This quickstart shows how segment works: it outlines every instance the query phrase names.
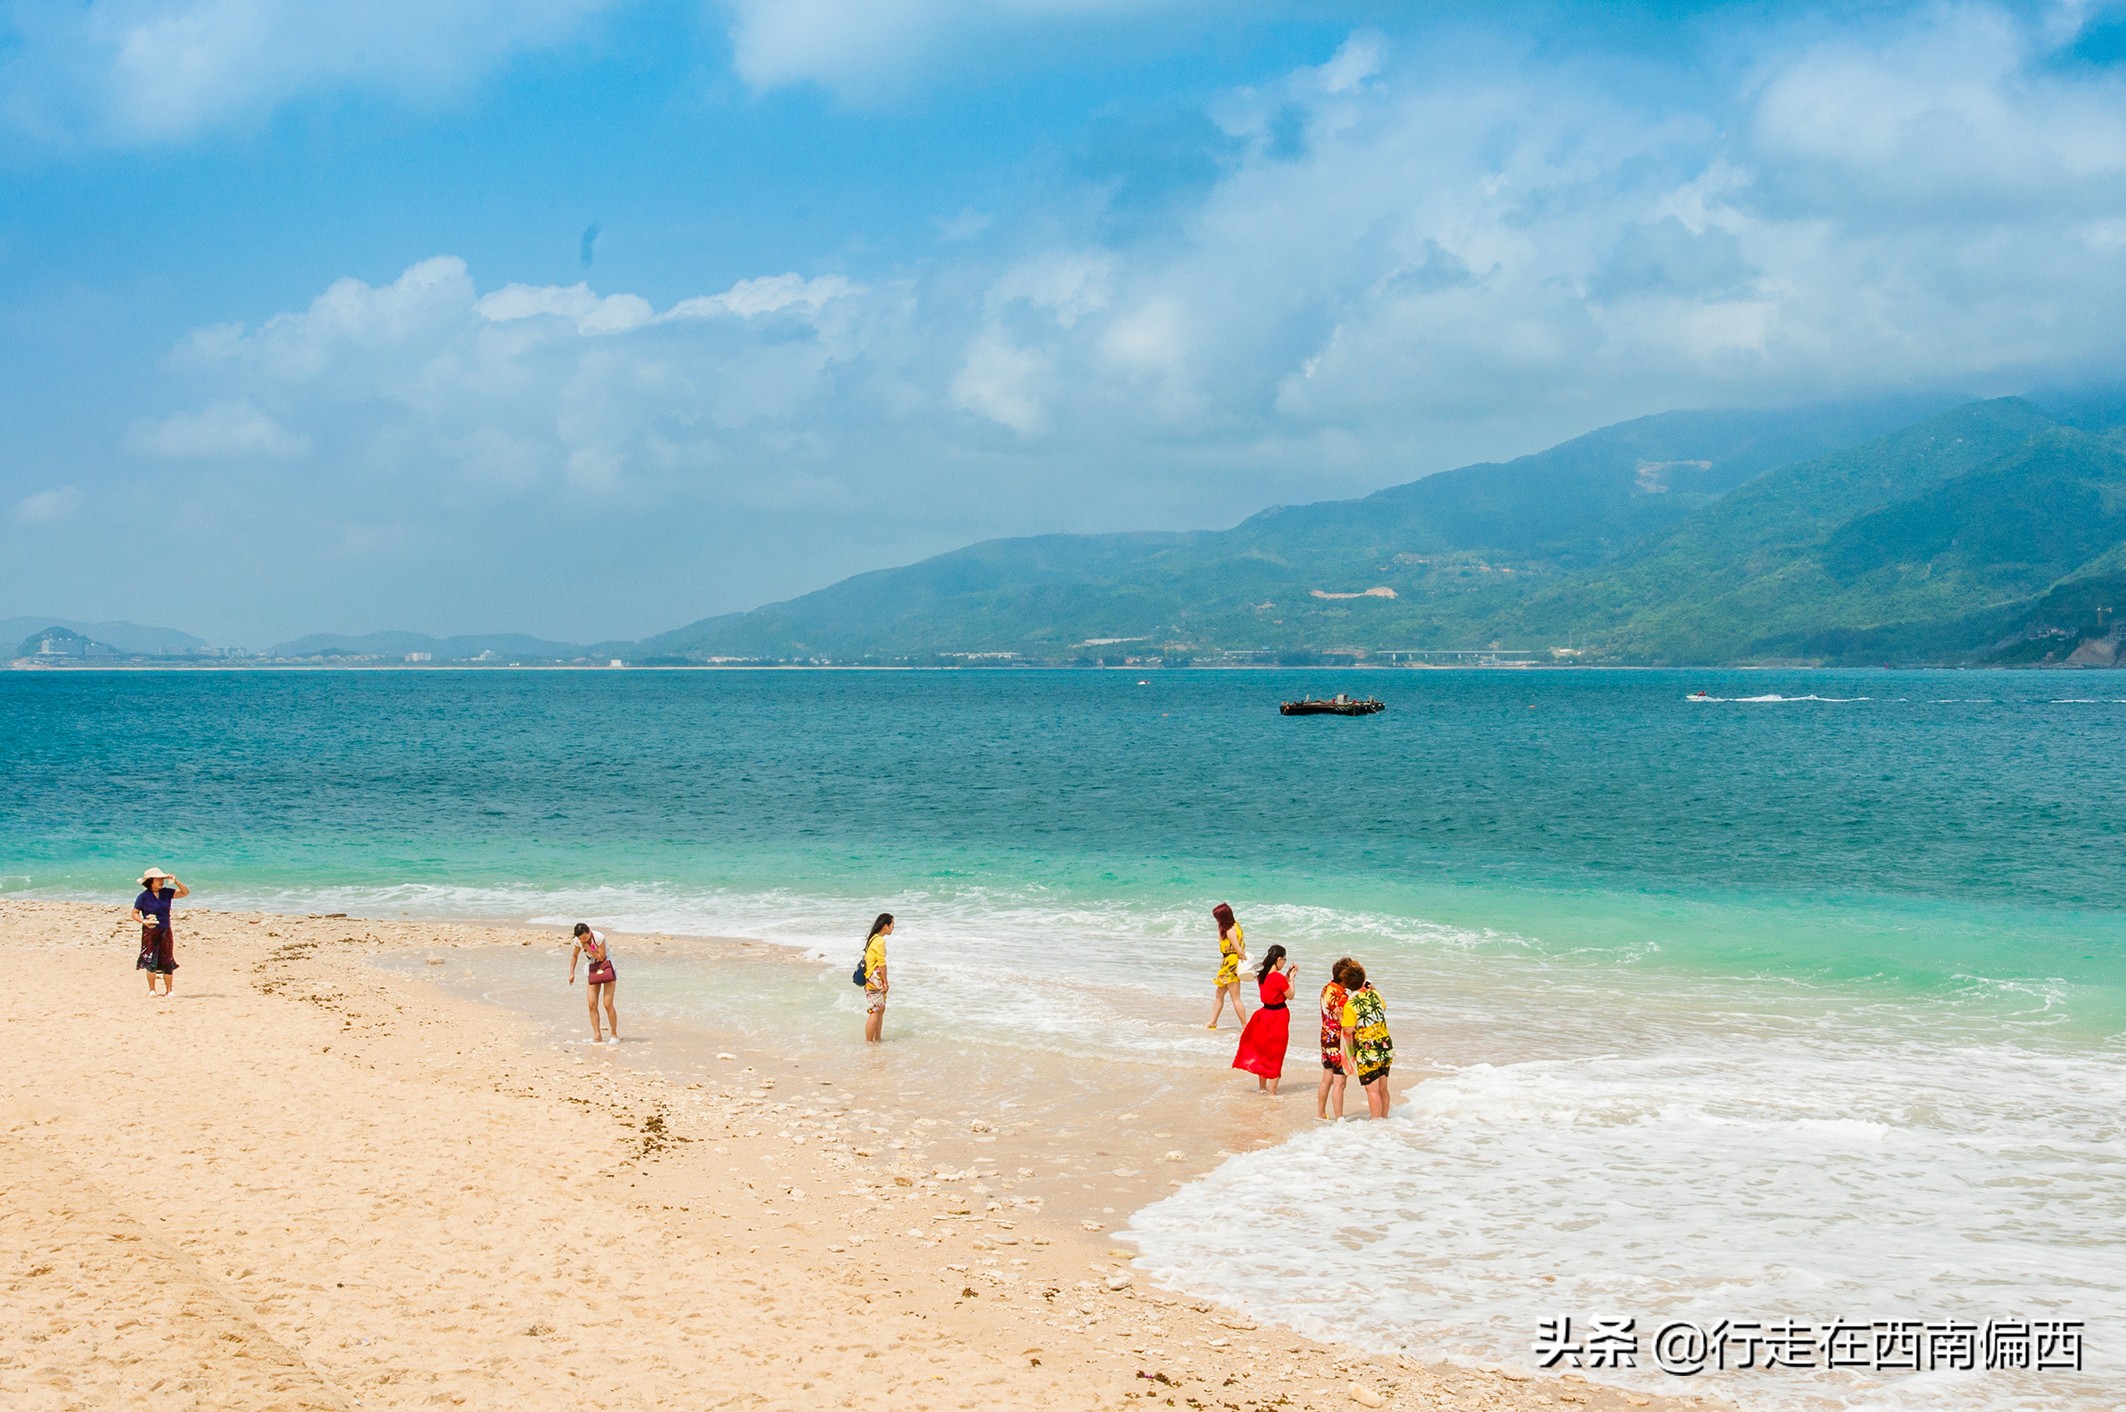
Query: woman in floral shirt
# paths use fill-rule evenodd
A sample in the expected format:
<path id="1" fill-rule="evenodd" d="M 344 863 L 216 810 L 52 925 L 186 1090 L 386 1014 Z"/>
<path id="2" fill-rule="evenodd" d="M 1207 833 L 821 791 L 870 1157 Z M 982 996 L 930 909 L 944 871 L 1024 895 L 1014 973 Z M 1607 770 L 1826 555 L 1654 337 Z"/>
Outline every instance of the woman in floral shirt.
<path id="1" fill-rule="evenodd" d="M 1355 1071 L 1368 1100 L 1369 1116 L 1376 1119 L 1385 1118 L 1390 1105 L 1389 1074 L 1393 1056 L 1393 1046 L 1381 997 L 1366 980 L 1363 966 L 1353 961 L 1344 978 L 1350 992 L 1341 1015 L 1341 1049 L 1346 1072 Z"/>
<path id="2" fill-rule="evenodd" d="M 1342 1056 L 1342 1013 L 1350 993 L 1344 982 L 1348 970 L 1353 964 L 1351 957 L 1337 959 L 1331 968 L 1331 980 L 1323 988 L 1320 999 L 1320 1041 L 1322 1076 L 1317 1095 L 1317 1119 L 1328 1120 L 1333 1099 L 1334 1118 L 1342 1119 L 1347 1078 Z"/>

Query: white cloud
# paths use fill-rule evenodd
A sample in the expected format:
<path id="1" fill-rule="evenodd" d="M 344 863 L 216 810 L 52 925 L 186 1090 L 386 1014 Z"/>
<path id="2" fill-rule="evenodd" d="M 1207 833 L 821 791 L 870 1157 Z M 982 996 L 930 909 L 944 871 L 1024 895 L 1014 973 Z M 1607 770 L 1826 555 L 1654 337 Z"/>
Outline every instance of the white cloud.
<path id="1" fill-rule="evenodd" d="M 178 413 L 161 420 L 136 426 L 128 437 L 128 448 L 142 454 L 164 458 L 205 460 L 258 458 L 292 459 L 309 451 L 309 439 L 289 432 L 245 398 L 214 402 L 198 411 Z"/>
<path id="2" fill-rule="evenodd" d="M 594 14 L 617 0 L 86 0 L 29 0 L 13 10 L 19 42 L 0 74 L 6 110 L 17 124 L 39 132 L 131 144 L 182 140 L 214 126 L 256 115 L 308 92 L 359 89 L 430 99 L 452 93 L 516 53 L 567 41 Z"/>
<path id="3" fill-rule="evenodd" d="M 846 97 L 865 98 L 893 87 L 948 55 L 1000 35 L 1112 21 L 1186 6 L 1197 0 L 727 0 L 734 65 L 745 82 L 758 89 L 810 82 Z"/>
<path id="4" fill-rule="evenodd" d="M 2031 202 L 2052 209 L 2080 202 L 2115 207 L 2126 190 L 2126 85 L 2111 77 L 2047 74 L 2042 38 L 2005 11 L 1975 6 L 1939 10 L 1877 43 L 1852 36 L 1822 43 L 1770 69 L 1751 120 L 1750 147 L 1768 177 L 1795 198 L 1847 216 L 1885 207 L 1955 216 L 1993 209 L 2010 212 Z"/>
<path id="5" fill-rule="evenodd" d="M 17 504 L 15 514 L 22 522 L 35 525 L 54 524 L 70 518 L 78 508 L 81 498 L 77 489 L 70 485 L 25 495 Z"/>
<path id="6" fill-rule="evenodd" d="M 798 308 L 814 313 L 830 301 L 862 295 L 869 291 L 839 275 L 826 275 L 807 279 L 793 272 L 780 275 L 739 281 L 719 295 L 692 298 L 676 304 L 667 317 L 682 318 L 730 314 L 746 318 Z"/>
<path id="7" fill-rule="evenodd" d="M 567 287 L 512 284 L 478 299 L 474 307 L 481 317 L 496 323 L 547 316 L 568 319 L 582 334 L 621 333 L 660 321 L 725 317 L 750 318 L 787 310 L 815 313 L 828 302 L 869 292 L 838 274 L 806 278 L 792 272 L 782 275 L 742 280 L 720 294 L 685 298 L 660 316 L 648 301 L 634 294 L 595 295 L 585 283 Z M 452 267 L 462 274 L 461 263 Z"/>
<path id="8" fill-rule="evenodd" d="M 1071 329 L 1083 318 L 1108 306 L 1118 261 L 1112 253 L 1101 251 L 1047 252 L 1022 261 L 1005 271 L 988 286 L 984 301 L 993 315 L 1019 303 L 1047 313 L 1061 329 Z"/>
<path id="9" fill-rule="evenodd" d="M 475 312 L 494 323 L 550 315 L 571 320 L 580 334 L 615 333 L 639 327 L 654 318 L 654 310 L 647 300 L 629 293 L 599 298 L 584 283 L 568 287 L 510 285 L 476 301 Z"/>
<path id="10" fill-rule="evenodd" d="M 1218 103 L 1219 123 L 1248 149 L 1169 225 L 1138 241 L 1024 259 L 993 277 L 954 392 L 957 403 L 1015 429 L 1095 427 L 1112 443 L 1152 437 L 1292 458 L 1309 443 L 1368 458 L 1385 472 L 1530 446 L 1601 422 L 1675 406 L 1866 394 L 1921 385 L 1992 388 L 2115 365 L 2126 349 L 2126 276 L 2113 242 L 2126 214 L 2126 87 L 2105 72 L 2055 64 L 2029 24 L 1989 7 L 1945 7 L 1837 41 L 1769 39 L 1723 103 L 1676 112 L 1643 91 L 1615 93 L 1530 62 L 1450 68 L 1358 38 L 1326 64 Z"/>
<path id="11" fill-rule="evenodd" d="M 339 279 L 302 309 L 276 314 L 255 329 L 216 324 L 184 339 L 170 365 L 209 399 L 204 406 L 136 427 L 127 445 L 138 454 L 176 458 L 293 457 L 313 448 L 331 476 L 373 483 L 408 481 L 419 495 L 479 496 L 491 490 L 617 496 L 666 493 L 675 485 L 720 479 L 730 494 L 750 495 L 759 479 L 739 458 L 757 452 L 763 438 L 794 446 L 866 344 L 865 322 L 890 315 L 896 301 L 837 276 L 780 275 L 740 282 L 722 293 L 687 299 L 662 312 L 633 293 L 598 294 L 588 286 L 509 285 L 482 294 L 462 260 L 439 256 L 418 263 L 387 285 Z"/>
<path id="12" fill-rule="evenodd" d="M 439 255 L 378 286 L 346 279 L 256 326 L 213 324 L 187 337 L 168 362 L 189 410 L 143 426 L 132 444 L 145 455 L 249 457 L 247 487 L 280 475 L 290 497 L 353 490 L 483 526 L 500 499 L 570 524 L 595 510 L 708 527 L 747 513 L 846 528 L 881 559 L 949 539 L 1025 530 L 1217 523 L 1269 502 L 1356 492 L 1468 460 L 1529 450 L 1602 423 L 1670 407 L 1780 401 L 1934 387 L 1988 392 L 2120 365 L 2126 351 L 2126 146 L 2113 79 L 2054 59 L 2038 29 L 1989 9 L 1942 9 L 1839 39 L 1772 34 L 1723 93 L 1679 107 L 1646 83 L 1622 91 L 1534 62 L 1487 66 L 1358 38 L 1325 63 L 1217 100 L 1208 174 L 1176 187 L 1155 220 L 1109 220 L 1107 175 L 1050 200 L 1038 229 L 991 228 L 980 242 L 929 247 L 928 263 L 868 276 L 774 272 L 673 301 L 584 285 L 479 287 L 463 261 Z M 765 539 L 749 549 L 796 575 L 795 559 Z"/>
<path id="13" fill-rule="evenodd" d="M 950 388 L 953 403 L 1001 424 L 1022 435 L 1034 435 L 1048 425 L 1043 389 L 1052 367 L 1045 356 L 1016 346 L 1000 332 L 988 331 L 975 340 Z"/>

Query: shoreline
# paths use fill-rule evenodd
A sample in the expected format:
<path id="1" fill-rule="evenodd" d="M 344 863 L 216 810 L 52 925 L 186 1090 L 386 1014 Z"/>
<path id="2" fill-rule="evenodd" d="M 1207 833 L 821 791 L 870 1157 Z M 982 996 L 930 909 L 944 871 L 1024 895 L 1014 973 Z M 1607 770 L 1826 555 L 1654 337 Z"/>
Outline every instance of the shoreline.
<path id="1" fill-rule="evenodd" d="M 343 665 L 308 662 L 177 662 L 61 664 L 18 659 L 0 664 L 0 670 L 34 673 L 359 672 L 454 673 L 649 672 L 682 673 L 957 673 L 1024 674 L 1036 672 L 1098 673 L 1347 672 L 1372 673 L 1502 672 L 1641 673 L 1754 672 L 1833 672 L 1848 673 L 1925 672 L 2109 672 L 2121 668 L 2088 664 L 2051 663 L 1970 665 L 1946 663 L 1894 664 L 1756 663 L 1702 664 L 1589 663 L 1546 661 L 1518 661 L 1489 663 L 1343 662 L 1290 665 L 1271 663 L 1210 663 L 1176 667 L 1147 662 L 1130 665 L 1039 663 L 968 666 L 903 663 L 626 663 L 617 667 L 605 662 L 507 664 L 364 662 Z"/>
<path id="2" fill-rule="evenodd" d="M 520 925 L 182 911 L 176 1000 L 148 1001 L 136 987 L 122 906 L 9 899 L 0 903 L 0 939 L 34 963 L 43 1002 L 8 1015 L 9 1252 L 27 1274 L 10 1280 L 0 1377 L 13 1405 L 405 1406 L 512 1399 L 528 1406 L 1123 1406 L 1146 1394 L 1161 1405 L 1458 1408 L 1706 1406 L 1711 1398 L 1654 1397 L 1553 1375 L 1486 1372 L 1325 1345 L 1150 1283 L 1111 1236 L 1147 1200 L 1217 1165 L 1235 1129 L 1210 1077 L 1188 1071 L 1150 1094 L 1133 1065 L 1078 1076 L 1031 1109 L 996 1105 L 1044 1061 L 1024 1056 L 942 1069 L 886 1047 L 788 1046 L 786 1036 L 630 1019 L 629 963 L 702 962 L 749 983 L 762 963 L 808 978 L 819 969 L 794 947 L 748 940 L 616 936 L 625 1045 L 597 1050 L 555 1043 L 582 1005 L 556 981 L 551 1019 L 462 992 L 481 966 L 521 965 L 559 933 Z M 1295 1051 L 1282 1109 L 1312 1103 L 1309 1045 Z M 1133 1083 L 1147 1120 L 1102 1107 Z M 56 1229 L 25 1193 L 71 1204 Z M 143 1321 L 143 1305 L 175 1298 L 182 1315 Z M 1241 1135 L 1276 1141 L 1297 1124 L 1263 1123 Z"/>

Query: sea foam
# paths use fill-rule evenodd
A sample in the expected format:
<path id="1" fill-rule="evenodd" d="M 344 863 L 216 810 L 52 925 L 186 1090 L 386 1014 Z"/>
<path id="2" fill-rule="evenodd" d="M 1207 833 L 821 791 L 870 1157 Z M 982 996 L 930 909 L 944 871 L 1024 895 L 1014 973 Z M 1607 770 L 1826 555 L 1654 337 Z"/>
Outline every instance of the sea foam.
<path id="1" fill-rule="evenodd" d="M 1379 1349 L 1533 1368 L 1539 1320 L 1633 1317 L 1645 1337 L 1641 1371 L 1589 1374 L 1652 1391 L 1720 1391 L 1752 1407 L 2098 1408 L 2116 1405 L 2108 1384 L 2122 1368 L 2110 1331 L 2126 1323 L 2126 1148 L 2117 1114 L 2126 1110 L 2126 1065 L 2116 1056 L 2041 1054 L 2008 1047 L 1808 1042 L 1739 1035 L 1719 1047 L 1477 1066 L 1414 1083 L 1391 1121 L 1323 1126 L 1279 1147 L 1246 1154 L 1132 1218 L 1142 1264 L 1174 1287 L 1236 1303 L 1261 1318 Z M 1894 1376 L 1780 1369 L 1678 1378 L 1655 1371 L 1650 1334 L 1664 1322 L 1809 1321 L 2085 1320 L 2089 1373 Z"/>

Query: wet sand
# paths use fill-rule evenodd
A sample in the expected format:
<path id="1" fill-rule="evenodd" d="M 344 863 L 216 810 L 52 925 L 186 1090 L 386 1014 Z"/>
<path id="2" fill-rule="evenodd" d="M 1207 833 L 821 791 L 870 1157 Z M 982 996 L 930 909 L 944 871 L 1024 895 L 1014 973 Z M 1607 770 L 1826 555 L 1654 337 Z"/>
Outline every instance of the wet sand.
<path id="1" fill-rule="evenodd" d="M 1 1023 L 0 1403 L 12 1408 L 692 1407 L 1497 1408 L 1710 1405 L 1595 1388 L 1569 1375 L 1529 1377 L 1355 1354 L 1148 1285 L 1110 1235 L 1132 1210 L 1236 1151 L 1313 1121 L 1311 1034 L 1300 1010 L 1285 1097 L 1263 1101 L 1244 1076 L 1172 1063 L 1077 1061 L 931 1032 L 866 1051 L 851 1028 L 791 1023 L 779 1006 L 737 1002 L 820 985 L 822 967 L 756 942 L 615 936 L 626 1044 L 585 1046 L 582 996 L 554 970 L 549 1001 L 531 980 L 557 955 L 555 933 L 490 926 L 179 911 L 177 996 L 151 1000 L 131 963 L 138 933 L 119 906 L 0 902 L 0 941 L 30 981 Z M 735 998 L 729 1013 L 682 1025 L 652 1005 L 658 966 L 714 967 Z"/>

